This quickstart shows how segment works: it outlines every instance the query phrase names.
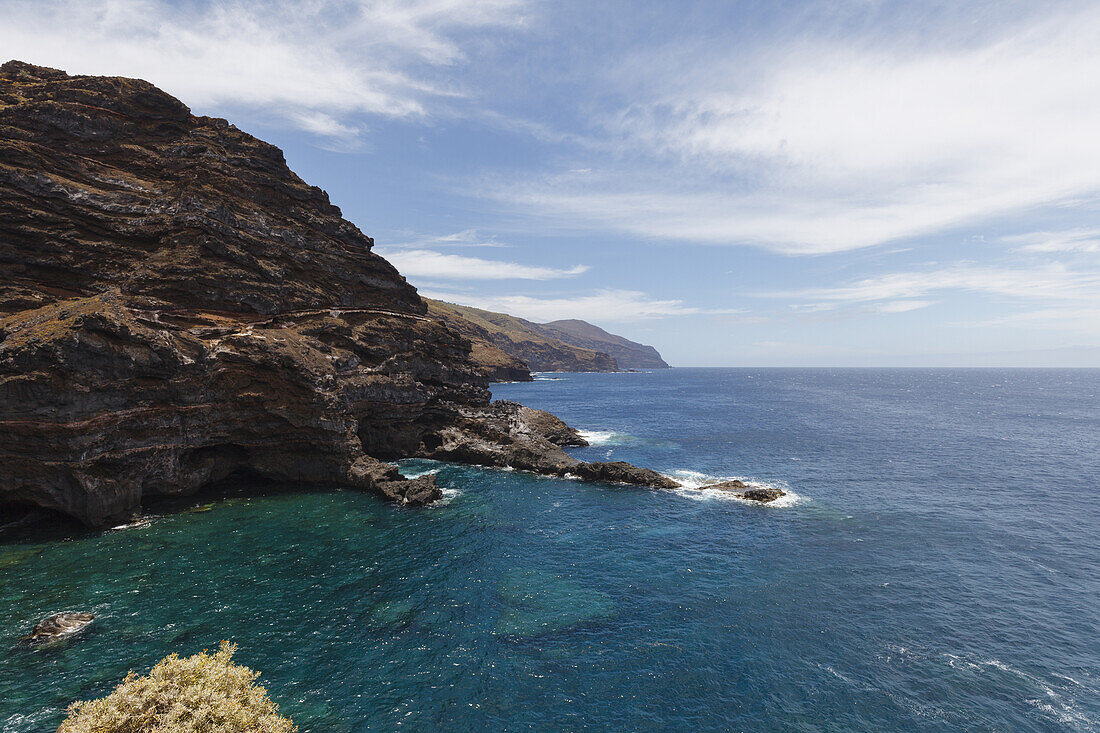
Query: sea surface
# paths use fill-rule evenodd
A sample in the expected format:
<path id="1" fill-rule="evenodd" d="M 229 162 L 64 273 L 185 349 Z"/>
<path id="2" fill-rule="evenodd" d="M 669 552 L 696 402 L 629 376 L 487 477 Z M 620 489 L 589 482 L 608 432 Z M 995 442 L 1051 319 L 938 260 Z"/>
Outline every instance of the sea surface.
<path id="1" fill-rule="evenodd" d="M 589 434 L 593 446 L 575 452 L 587 460 L 628 460 L 676 476 L 693 486 L 729 476 L 781 487 L 790 495 L 766 507 L 693 490 L 657 491 L 418 461 L 402 466 L 408 475 L 434 470 L 448 498 L 436 508 L 407 511 L 358 492 L 272 489 L 262 495 L 205 496 L 153 508 L 150 522 L 118 531 L 32 537 L 0 543 L 0 732 L 53 731 L 69 702 L 107 694 L 130 669 L 142 673 L 170 651 L 186 655 L 233 640 L 239 661 L 262 671 L 261 681 L 303 731 L 1100 731 L 1100 370 L 885 370 L 677 369 L 650 373 L 544 375 L 535 383 L 494 385 L 494 395 L 552 411 Z M 39 618 L 64 609 L 93 611 L 98 619 L 81 637 L 33 650 L 18 641 Z"/>

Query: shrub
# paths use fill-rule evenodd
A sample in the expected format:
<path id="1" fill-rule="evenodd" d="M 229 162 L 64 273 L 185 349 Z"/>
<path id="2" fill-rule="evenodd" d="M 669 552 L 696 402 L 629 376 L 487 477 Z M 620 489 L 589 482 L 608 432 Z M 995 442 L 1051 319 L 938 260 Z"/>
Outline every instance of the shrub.
<path id="1" fill-rule="evenodd" d="M 74 703 L 69 709 L 69 716 L 56 733 L 292 733 L 297 730 L 289 718 L 279 716 L 277 705 L 268 698 L 265 689 L 253 683 L 260 673 L 231 662 L 236 645 L 223 641 L 219 650 L 211 656 L 205 652 L 182 659 L 173 653 L 155 665 L 147 676 L 138 676 L 131 671 L 115 690 L 102 699 Z"/>

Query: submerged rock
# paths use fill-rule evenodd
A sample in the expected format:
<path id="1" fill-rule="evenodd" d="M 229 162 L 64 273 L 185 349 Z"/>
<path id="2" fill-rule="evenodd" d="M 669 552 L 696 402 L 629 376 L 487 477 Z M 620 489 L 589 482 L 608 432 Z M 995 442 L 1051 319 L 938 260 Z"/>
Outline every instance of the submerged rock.
<path id="1" fill-rule="evenodd" d="M 26 640 L 32 643 L 41 643 L 78 632 L 94 621 L 94 614 L 79 612 L 60 612 L 40 621 L 33 629 L 31 634 Z"/>
<path id="2" fill-rule="evenodd" d="M 771 502 L 784 496 L 786 492 L 774 487 L 752 487 L 741 480 L 733 480 L 702 487 L 704 489 L 712 489 L 732 492 L 739 498 L 765 503 Z"/>
<path id="3" fill-rule="evenodd" d="M 497 589 L 501 612 L 494 630 L 495 635 L 518 639 L 531 638 L 560 633 L 579 626 L 607 621 L 616 614 L 616 605 L 607 593 L 553 573 L 542 570 L 513 570 L 503 577 Z"/>

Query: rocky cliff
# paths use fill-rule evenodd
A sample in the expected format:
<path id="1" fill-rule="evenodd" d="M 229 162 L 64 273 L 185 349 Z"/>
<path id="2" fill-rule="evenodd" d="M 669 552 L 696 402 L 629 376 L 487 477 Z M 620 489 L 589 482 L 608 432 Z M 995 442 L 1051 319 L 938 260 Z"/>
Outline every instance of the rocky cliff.
<path id="1" fill-rule="evenodd" d="M 670 368 L 653 346 L 642 344 L 608 332 L 601 328 L 585 321 L 576 319 L 568 319 L 555 321 L 538 325 L 539 330 L 544 334 L 576 347 L 603 352 L 614 358 L 621 369 L 659 369 Z"/>
<path id="2" fill-rule="evenodd" d="M 96 526 L 133 514 L 150 495 L 187 494 L 229 477 L 363 488 L 407 504 L 427 503 L 441 496 L 430 477 L 408 481 L 382 459 L 410 456 L 435 457 L 651 485 L 667 485 L 667 479 L 639 468 L 575 461 L 558 446 L 578 443 L 576 433 L 551 416 L 510 403 L 491 403 L 486 380 L 470 357 L 470 341 L 427 314 L 426 305 L 390 264 L 371 252 L 373 241 L 344 219 L 322 190 L 305 183 L 288 169 L 280 151 L 219 119 L 193 116 L 181 102 L 141 80 L 67 75 L 60 71 L 11 61 L 0 67 L 0 508 L 42 506 Z"/>
<path id="3" fill-rule="evenodd" d="M 543 331 L 538 324 L 507 314 L 486 311 L 471 307 L 425 299 L 430 313 L 472 341 L 481 370 L 495 381 L 511 381 L 524 380 L 523 376 L 508 376 L 517 374 L 513 364 L 518 361 L 520 367 L 533 371 L 598 372 L 619 370 L 619 366 L 610 354 L 569 344 Z M 506 362 L 504 370 L 499 367 Z"/>

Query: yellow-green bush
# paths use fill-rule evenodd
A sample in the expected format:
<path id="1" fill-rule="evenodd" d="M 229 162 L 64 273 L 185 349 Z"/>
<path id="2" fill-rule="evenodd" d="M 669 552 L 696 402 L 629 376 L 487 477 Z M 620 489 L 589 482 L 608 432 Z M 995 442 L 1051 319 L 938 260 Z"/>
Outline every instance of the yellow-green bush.
<path id="1" fill-rule="evenodd" d="M 56 733 L 291 733 L 297 730 L 289 719 L 278 715 L 278 707 L 267 696 L 266 690 L 254 683 L 259 673 L 231 662 L 236 645 L 223 641 L 219 650 L 212 655 L 204 652 L 184 659 L 172 654 L 155 665 L 147 676 L 137 676 L 132 671 L 114 691 L 102 699 L 74 703 L 69 710 L 69 716 Z"/>

